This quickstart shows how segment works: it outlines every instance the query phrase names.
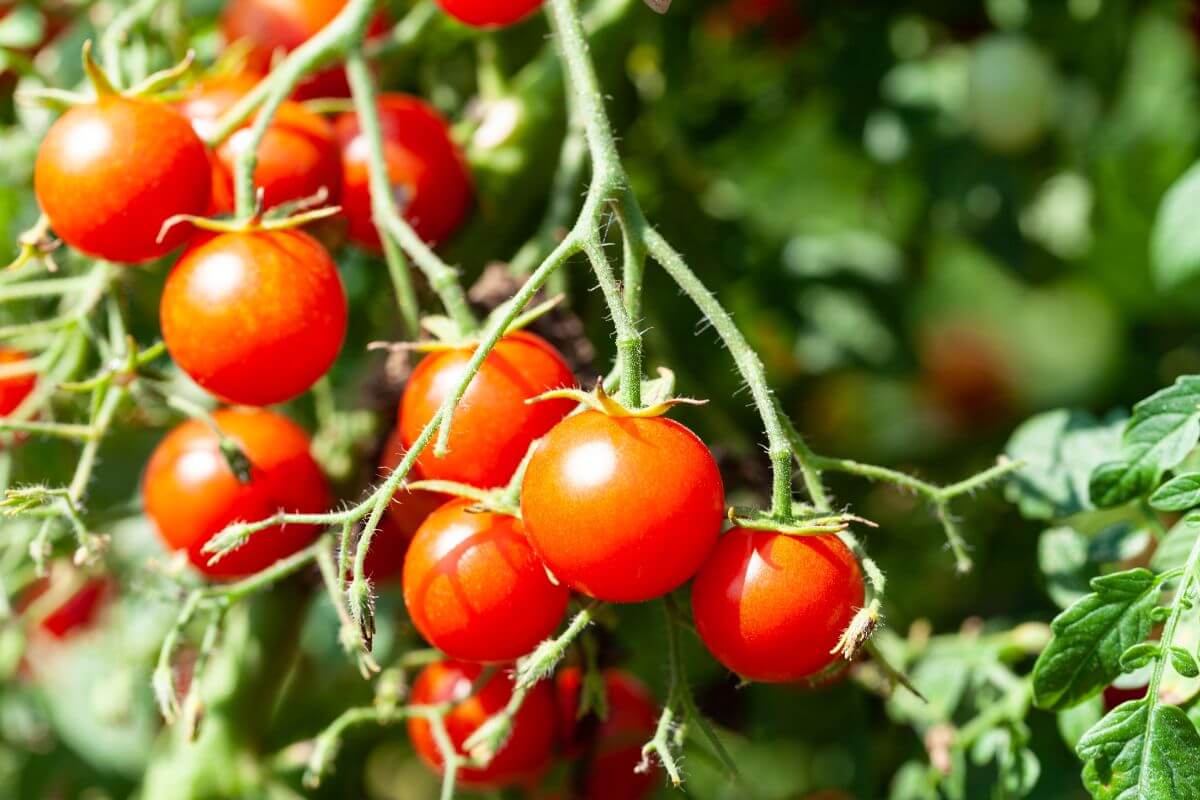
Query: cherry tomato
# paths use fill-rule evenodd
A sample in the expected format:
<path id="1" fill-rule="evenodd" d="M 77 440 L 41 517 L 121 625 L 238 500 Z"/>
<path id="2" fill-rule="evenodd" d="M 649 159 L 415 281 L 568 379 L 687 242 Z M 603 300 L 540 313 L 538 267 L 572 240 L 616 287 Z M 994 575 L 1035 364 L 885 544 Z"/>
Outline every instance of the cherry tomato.
<path id="1" fill-rule="evenodd" d="M 254 533 L 245 544 L 211 566 L 201 547 L 231 522 L 257 522 L 278 512 L 319 513 L 326 511 L 332 502 L 326 480 L 310 453 L 307 433 L 286 418 L 263 409 L 237 408 L 217 411 L 212 417 L 220 430 L 238 444 L 252 465 L 251 480 L 243 485 L 236 479 L 220 450 L 218 436 L 203 422 L 191 419 L 173 429 L 154 451 L 143 478 L 142 491 L 144 507 L 169 549 L 186 551 L 191 562 L 205 575 L 215 578 L 234 578 L 252 574 L 305 547 L 316 535 L 317 527 L 291 524 Z"/>
<path id="2" fill-rule="evenodd" d="M 603 672 L 607 702 L 607 717 L 601 721 L 591 717 L 580 719 L 578 715 L 582 688 L 583 672 L 574 666 L 560 671 L 556 679 L 560 723 L 566 755 L 571 758 L 587 757 L 581 796 L 587 800 L 607 800 L 612 797 L 627 800 L 644 800 L 654 793 L 660 781 L 657 769 L 636 772 L 642 758 L 642 747 L 655 734 L 659 711 L 648 690 L 636 677 L 622 670 L 610 669 Z"/>
<path id="3" fill-rule="evenodd" d="M 399 94 L 386 94 L 379 99 L 379 114 L 384 140 L 385 156 L 392 190 L 404 215 L 417 233 L 428 242 L 437 243 L 451 234 L 464 219 L 471 203 L 471 178 L 463 157 L 451 137 L 448 125 L 434 109 L 417 98 Z M 380 236 L 373 223 L 369 186 L 368 145 L 361 133 L 356 114 L 345 114 L 337 120 L 336 127 L 341 146 L 344 169 L 343 208 L 349 222 L 349 235 L 354 242 L 368 249 L 380 251 Z"/>
<path id="4" fill-rule="evenodd" d="M 434 457 L 432 444 L 418 458 L 417 463 L 425 478 L 451 480 L 486 489 L 507 484 L 532 442 L 542 436 L 576 406 L 571 400 L 554 400 L 529 404 L 525 401 L 553 389 L 573 386 L 574 376 L 560 354 L 541 338 L 520 330 L 500 340 L 470 384 L 453 417 L 448 453 L 442 458 Z M 465 348 L 435 352 L 425 357 L 412 372 L 400 404 L 399 425 L 404 446 L 411 447 L 463 375 L 474 351 Z"/>
<path id="5" fill-rule="evenodd" d="M 55 233 L 69 245 L 89 255 L 116 262 L 139 263 L 162 257 L 183 243 L 189 234 L 186 226 L 175 226 L 160 243 L 157 239 L 165 221 L 178 214 L 201 215 L 208 207 L 211 190 L 211 174 L 206 149 L 184 117 L 170 107 L 151 101 L 113 96 L 73 108 L 56 121 L 41 144 L 35 166 L 35 194 Z"/>
<path id="6" fill-rule="evenodd" d="M 551 583 L 543 565 L 529 546 L 519 519 L 502 514 L 475 510 L 472 500 L 454 499 L 430 516 L 419 529 L 409 548 L 403 571 L 404 600 L 414 625 L 428 642 L 451 658 L 480 662 L 504 662 L 523 656 L 553 634 L 565 612 L 569 596 L 567 588 Z"/>
<path id="7" fill-rule="evenodd" d="M 163 339 L 175 362 L 203 388 L 231 402 L 260 405 L 282 402 L 303 393 L 328 371 L 341 349 L 347 326 L 347 301 L 336 266 L 321 243 L 296 229 L 263 232 L 229 233 L 202 238 L 185 252 L 167 278 L 160 305 Z"/>
<path id="8" fill-rule="evenodd" d="M 306 110 L 302 105 L 288 101 L 280 106 L 258 148 L 258 161 L 255 171 L 255 186 L 263 191 L 263 207 L 269 209 L 282 204 L 311 198 L 325 189 L 331 204 L 336 204 L 341 194 L 341 156 L 332 125 L 323 118 Z M 208 82 L 197 86 L 179 106 L 180 111 L 188 118 L 199 135 L 206 136 L 213 132 L 220 117 L 257 84 L 258 75 L 241 75 Z M 214 213 L 228 213 L 234 211 L 234 179 L 236 162 L 248 147 L 252 122 L 234 133 L 217 149 L 213 159 L 213 186 L 212 209 Z"/>
<path id="9" fill-rule="evenodd" d="M 692 604 L 696 628 L 705 645 L 722 664 L 746 679 L 765 682 L 792 682 L 823 670 L 836 659 L 832 652 L 864 599 L 863 577 L 852 553 L 837 536 L 797 537 L 775 532 L 734 528 L 723 536 L 693 583 Z"/>
<path id="10" fill-rule="evenodd" d="M 97 579 L 86 579 L 82 586 L 56 607 L 50 610 L 39 621 L 40 628 L 56 639 L 62 640 L 94 623 L 112 590 L 109 581 Z M 36 580 L 23 594 L 19 606 L 24 611 L 53 588 L 54 576 Z"/>
<path id="11" fill-rule="evenodd" d="M 231 0 L 226 4 L 220 29 L 228 42 L 247 42 L 250 46 L 246 65 L 252 71 L 264 73 L 269 70 L 277 53 L 286 53 L 300 46 L 332 21 L 346 6 L 347 0 Z M 334 67 L 316 73 L 301 82 L 292 95 L 299 100 L 321 97 L 344 97 L 350 95 L 344 69 Z M 380 16 L 373 19 L 368 32 L 373 35 L 386 31 L 386 21 Z"/>
<path id="12" fill-rule="evenodd" d="M 698 570 L 717 539 L 723 519 L 723 488 L 718 469 L 707 447 L 689 429 L 667 418 L 614 418 L 593 410 L 565 419 L 544 438 L 529 463 L 521 493 L 522 514 L 530 540 L 553 574 L 572 589 L 608 602 L 638 602 L 658 597 L 680 586 Z"/>
<path id="13" fill-rule="evenodd" d="M 531 14 L 541 6 L 541 0 L 437 0 L 444 11 L 462 22 L 475 27 L 495 27 L 511 25 L 522 20 Z"/>
<path id="14" fill-rule="evenodd" d="M 4 417 L 13 413 L 29 395 L 36 385 L 37 377 L 34 373 L 27 373 L 0 378 L 0 417 Z M 26 352 L 13 348 L 0 346 L 0 365 L 15 364 L 27 361 L 30 357 Z"/>
<path id="15" fill-rule="evenodd" d="M 457 779 L 466 787 L 482 789 L 516 785 L 532 781 L 549 763 L 556 739 L 557 714 L 553 689 L 544 680 L 530 690 L 515 717 L 510 738 L 486 768 L 461 768 Z M 450 739 L 460 754 L 465 741 L 476 729 L 504 707 L 511 697 L 513 683 L 508 670 L 499 669 L 471 696 L 472 685 L 485 667 L 478 664 L 444 661 L 427 666 L 419 675 L 413 685 L 410 700 L 413 705 L 434 705 L 449 702 L 456 703 L 444 718 Z M 442 760 L 429 722 L 419 717 L 410 717 L 407 727 L 410 738 L 419 757 L 436 771 L 440 771 Z"/>

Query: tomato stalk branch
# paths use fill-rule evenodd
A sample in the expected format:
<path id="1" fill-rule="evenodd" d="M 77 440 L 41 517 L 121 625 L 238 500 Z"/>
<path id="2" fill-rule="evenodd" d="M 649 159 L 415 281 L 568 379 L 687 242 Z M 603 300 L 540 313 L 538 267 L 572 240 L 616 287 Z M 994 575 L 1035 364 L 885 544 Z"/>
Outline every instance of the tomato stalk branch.
<path id="1" fill-rule="evenodd" d="M 438 295 L 447 312 L 464 335 L 474 331 L 477 325 L 456 271 L 442 261 L 402 217 L 393 193 L 385 153 L 375 85 L 359 47 L 351 47 L 347 57 L 347 72 L 357 116 L 362 133 L 368 145 L 367 155 L 373 220 L 385 245 L 385 252 L 394 281 L 402 273 L 401 283 L 397 283 L 397 294 L 404 294 L 401 305 L 406 324 L 415 328 L 415 298 L 407 271 L 398 259 L 402 251 L 410 256 Z M 388 240 L 401 249 L 387 248 Z"/>

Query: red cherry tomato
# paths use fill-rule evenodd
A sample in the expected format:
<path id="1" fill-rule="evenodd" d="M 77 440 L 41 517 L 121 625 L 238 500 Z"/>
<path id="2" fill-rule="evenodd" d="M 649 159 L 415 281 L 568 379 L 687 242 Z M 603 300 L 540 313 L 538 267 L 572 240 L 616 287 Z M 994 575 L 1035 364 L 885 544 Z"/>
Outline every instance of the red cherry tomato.
<path id="1" fill-rule="evenodd" d="M 219 449 L 218 436 L 203 422 L 192 419 L 174 428 L 153 452 L 143 479 L 142 491 L 145 510 L 169 548 L 186 551 L 191 562 L 205 575 L 215 578 L 237 578 L 257 572 L 310 544 L 318 530 L 314 526 L 288 525 L 255 532 L 244 545 L 211 566 L 201 548 L 217 533 L 233 522 L 256 522 L 279 512 L 318 513 L 326 511 L 332 502 L 326 480 L 310 453 L 307 433 L 284 417 L 262 409 L 237 408 L 218 411 L 212 417 L 221 431 L 236 442 L 252 465 L 251 480 L 244 485 L 237 480 Z"/>
<path id="2" fill-rule="evenodd" d="M 300 46 L 332 21 L 345 7 L 347 0 L 231 0 L 226 4 L 220 29 L 228 42 L 247 42 L 250 46 L 246 65 L 250 70 L 261 73 L 269 71 L 276 54 L 289 52 Z M 344 97 L 350 95 L 344 69 L 335 67 L 321 71 L 301 81 L 292 96 L 298 100 L 321 97 Z M 381 15 L 372 20 L 369 33 L 374 35 L 386 31 L 386 22 Z"/>
<path id="3" fill-rule="evenodd" d="M 471 178 L 463 157 L 451 137 L 448 125 L 434 109 L 417 98 L 399 94 L 386 94 L 379 99 L 379 109 L 388 173 L 393 192 L 403 213 L 418 234 L 428 242 L 437 243 L 451 234 L 463 220 L 471 203 Z M 336 123 L 338 138 L 341 142 L 344 171 L 343 207 L 349 222 L 349 235 L 354 242 L 368 249 L 380 251 L 380 236 L 373 223 L 369 186 L 368 145 L 361 133 L 356 114 L 345 114 Z"/>
<path id="4" fill-rule="evenodd" d="M 627 800 L 644 800 L 654 793 L 660 781 L 657 769 L 636 772 L 642 760 L 642 746 L 653 737 L 657 724 L 659 711 L 650 693 L 636 677 L 622 670 L 610 669 L 603 673 L 607 700 L 607 717 L 602 721 L 578 717 L 583 677 L 581 669 L 569 667 L 560 671 L 556 679 L 560 723 L 566 755 L 571 758 L 587 757 L 582 796 L 588 800 L 607 800 L 612 797 Z"/>
<path id="5" fill-rule="evenodd" d="M 160 243 L 157 239 L 165 221 L 178 214 L 202 215 L 208 207 L 211 190 L 211 172 L 205 148 L 185 118 L 169 107 L 155 102 L 113 96 L 76 107 L 64 114 L 50 129 L 40 147 L 35 166 L 35 193 L 54 230 L 66 243 L 88 255 L 117 262 L 136 263 L 163 257 L 184 242 L 188 235 L 187 226 L 175 226 Z"/>
<path id="6" fill-rule="evenodd" d="M 541 0 L 438 0 L 439 4 L 445 12 L 462 22 L 475 27 L 495 27 L 511 25 L 522 20 L 531 14 L 541 6 Z"/>
<path id="7" fill-rule="evenodd" d="M 774 532 L 734 528 L 724 535 L 693 583 L 692 595 L 693 614 L 698 633 L 712 654 L 725 666 L 746 679 L 765 682 L 792 682 L 823 670 L 835 660 L 832 650 L 864 600 L 863 578 L 853 554 L 837 536 L 796 537 Z"/>
<path id="8" fill-rule="evenodd" d="M 459 783 L 470 788 L 497 788 L 526 783 L 535 779 L 549 763 L 556 739 L 557 712 L 552 688 L 544 680 L 530 690 L 515 717 L 511 734 L 506 744 L 485 768 L 462 768 L 458 775 Z M 425 668 L 414 682 L 410 700 L 413 705 L 434 705 L 449 702 L 456 703 L 444 719 L 451 740 L 458 752 L 465 755 L 462 745 L 474 731 L 507 704 L 511 696 L 513 684 L 508 670 L 499 670 L 472 696 L 472 685 L 484 669 L 483 665 L 455 662 L 439 662 Z M 436 771 L 441 771 L 442 760 L 429 722 L 419 717 L 410 717 L 407 727 L 413 746 L 422 760 Z"/>
<path id="9" fill-rule="evenodd" d="M 39 627 L 56 639 L 62 640 L 94 623 L 113 588 L 108 581 L 97 579 L 87 579 L 80 588 L 68 597 L 59 605 L 40 618 Z M 53 587 L 54 577 L 47 577 L 36 581 L 24 592 L 19 605 L 21 612 L 27 609 Z"/>
<path id="10" fill-rule="evenodd" d="M 523 656 L 554 633 L 565 612 L 569 596 L 567 588 L 551 583 L 543 565 L 529 546 L 519 519 L 501 514 L 473 510 L 473 501 L 455 498 L 430 516 L 419 529 L 409 548 L 403 571 L 404 600 L 414 625 L 428 642 L 451 658 L 480 662 L 504 662 Z"/>
<path id="11" fill-rule="evenodd" d="M 29 373 L 0 378 L 0 417 L 5 417 L 13 413 L 33 390 L 36 384 L 37 376 L 33 373 Z M 28 361 L 30 356 L 23 351 L 8 347 L 0 346 L 0 365 L 15 364 Z"/>
<path id="12" fill-rule="evenodd" d="M 321 243 L 296 229 L 264 232 L 228 233 L 201 239 L 184 253 L 168 277 L 161 299 L 160 312 L 164 343 L 177 364 L 205 389 L 231 402 L 260 405 L 282 402 L 303 393 L 328 371 L 341 349 L 347 326 L 347 301 L 336 266 Z"/>
<path id="13" fill-rule="evenodd" d="M 571 400 L 552 400 L 528 405 L 525 401 L 553 389 L 574 386 L 574 377 L 562 357 L 551 345 L 534 335 L 520 330 L 504 337 L 486 359 L 468 388 L 453 417 L 448 453 L 440 459 L 434 456 L 432 444 L 417 458 L 422 475 L 429 479 L 452 480 L 485 489 L 507 484 L 533 441 L 544 435 L 576 405 Z M 467 348 L 431 353 L 418 364 L 411 375 L 400 404 L 399 425 L 404 446 L 410 448 L 459 382 L 474 351 Z"/>
<path id="14" fill-rule="evenodd" d="M 332 124 L 295 102 L 284 102 L 277 111 L 258 148 L 258 161 L 255 171 L 255 186 L 263 191 L 263 206 L 267 209 L 286 203 L 312 198 L 324 189 L 331 204 L 337 204 L 342 193 L 341 157 Z M 220 117 L 257 84 L 258 75 L 241 75 L 207 82 L 196 87 L 178 107 L 189 120 L 200 136 L 212 134 Z M 237 159 L 248 149 L 251 122 L 227 138 L 214 154 L 212 210 L 216 213 L 228 213 L 234 211 L 234 179 Z"/>
<path id="15" fill-rule="evenodd" d="M 717 467 L 707 447 L 689 429 L 667 418 L 613 418 L 593 410 L 565 419 L 545 437 L 529 463 L 521 491 L 522 516 L 532 544 L 554 575 L 574 590 L 608 602 L 639 602 L 662 596 L 683 584 L 697 571 L 717 539 L 723 519 L 723 486 Z"/>

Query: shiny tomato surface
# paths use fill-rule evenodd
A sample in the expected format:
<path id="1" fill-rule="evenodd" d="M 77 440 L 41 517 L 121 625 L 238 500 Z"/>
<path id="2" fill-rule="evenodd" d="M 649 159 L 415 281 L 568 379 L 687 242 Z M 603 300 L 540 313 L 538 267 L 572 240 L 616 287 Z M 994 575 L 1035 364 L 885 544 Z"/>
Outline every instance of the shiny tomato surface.
<path id="1" fill-rule="evenodd" d="M 175 215 L 201 215 L 208 209 L 211 192 L 211 173 L 207 152 L 187 120 L 169 106 L 153 101 L 112 96 L 71 109 L 53 124 L 40 145 L 35 166 L 35 194 L 55 233 L 70 246 L 90 256 L 123 263 L 139 263 L 162 257 L 180 246 L 189 235 L 188 225 L 174 226 L 160 242 L 159 236 L 165 222 Z"/>
<path id="2" fill-rule="evenodd" d="M 301 525 L 274 527 L 253 534 L 245 544 L 211 566 L 201 547 L 232 522 L 257 522 L 278 512 L 315 513 L 326 512 L 332 501 L 325 477 L 309 452 L 310 443 L 307 434 L 287 418 L 263 409 L 234 408 L 217 411 L 212 416 L 219 429 L 237 443 L 252 465 L 251 481 L 240 484 L 220 450 L 218 436 L 203 422 L 191 419 L 174 428 L 158 445 L 147 466 L 142 485 L 142 497 L 145 510 L 168 548 L 185 551 L 193 565 L 206 576 L 223 579 L 242 577 L 261 570 L 311 543 L 318 531 L 316 527 Z"/>
<path id="3" fill-rule="evenodd" d="M 340 351 L 347 329 L 347 301 L 337 268 L 323 245 L 299 230 L 274 231 L 220 234 L 201 238 L 184 253 L 168 277 L 159 306 L 164 342 L 177 365 L 202 387 L 227 401 L 251 405 L 279 403 L 301 394 L 327 372 Z"/>
<path id="4" fill-rule="evenodd" d="M 724 535 L 692 585 L 693 615 L 698 633 L 709 650 L 724 665 L 745 679 L 766 682 L 794 681 L 820 672 L 838 658 L 833 653 L 841 636 L 864 601 L 864 587 L 859 565 L 848 547 L 836 535 L 798 537 L 774 532 L 734 528 Z"/>
<path id="5" fill-rule="evenodd" d="M 592 410 L 562 420 L 542 441 L 529 463 L 521 491 L 521 512 L 532 544 L 554 575 L 575 590 L 601 600 L 616 602 L 639 602 L 659 597 L 683 584 L 696 573 L 716 541 L 723 520 L 723 486 L 716 464 L 706 445 L 687 428 L 667 418 L 615 418 Z"/>

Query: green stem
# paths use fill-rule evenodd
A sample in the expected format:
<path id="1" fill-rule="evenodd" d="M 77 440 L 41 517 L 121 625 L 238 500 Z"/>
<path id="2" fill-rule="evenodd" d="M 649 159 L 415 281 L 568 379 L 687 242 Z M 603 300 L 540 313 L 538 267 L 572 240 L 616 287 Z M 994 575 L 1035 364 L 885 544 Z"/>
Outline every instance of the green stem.
<path id="1" fill-rule="evenodd" d="M 771 513 L 774 518 L 785 521 L 791 518 L 792 492 L 792 452 L 782 419 L 767 381 L 763 364 L 734 322 L 731 316 L 676 252 L 657 231 L 650 229 L 645 232 L 648 252 L 667 272 L 709 320 L 731 354 L 743 378 L 747 383 L 764 424 L 768 441 L 768 452 L 773 466 L 773 480 Z M 819 474 L 801 462 L 802 473 L 818 508 L 827 503 Z"/>
<path id="2" fill-rule="evenodd" d="M 611 267 L 600 243 L 596 238 L 590 237 L 584 242 L 584 249 L 603 292 L 617 335 L 617 363 L 620 374 L 620 400 L 627 408 L 636 409 L 641 407 L 642 355 L 642 343 L 641 336 L 628 313 Z"/>

